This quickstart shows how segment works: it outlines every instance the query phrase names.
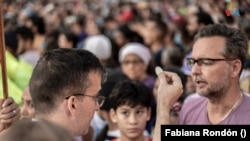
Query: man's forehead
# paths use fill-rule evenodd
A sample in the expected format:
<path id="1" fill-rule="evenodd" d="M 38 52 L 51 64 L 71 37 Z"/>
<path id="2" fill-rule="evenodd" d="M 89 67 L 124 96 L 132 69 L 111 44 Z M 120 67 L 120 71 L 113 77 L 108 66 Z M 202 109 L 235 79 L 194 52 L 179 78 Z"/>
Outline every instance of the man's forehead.
<path id="1" fill-rule="evenodd" d="M 196 41 L 193 46 L 192 53 L 192 57 L 200 56 L 205 57 L 207 56 L 208 57 L 212 55 L 217 55 L 215 56 L 221 55 L 225 46 L 225 43 L 223 38 L 221 37 L 222 38 L 214 37 L 208 37 L 204 38 L 201 38 Z"/>

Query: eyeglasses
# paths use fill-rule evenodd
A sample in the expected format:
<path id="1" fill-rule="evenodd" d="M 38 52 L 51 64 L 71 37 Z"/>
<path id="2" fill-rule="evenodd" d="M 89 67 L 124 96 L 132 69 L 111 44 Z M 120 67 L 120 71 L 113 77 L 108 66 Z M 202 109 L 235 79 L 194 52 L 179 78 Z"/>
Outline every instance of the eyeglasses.
<path id="1" fill-rule="evenodd" d="M 134 65 L 140 64 L 144 61 L 140 60 L 132 60 L 130 61 L 123 61 L 122 64 L 123 65 L 133 64 Z"/>
<path id="2" fill-rule="evenodd" d="M 198 58 L 200 59 L 187 58 L 187 65 L 191 70 L 196 62 L 199 66 L 209 66 L 213 64 L 214 62 L 219 61 L 232 61 L 236 59 L 224 58 L 219 59 L 207 58 Z"/>
<path id="3" fill-rule="evenodd" d="M 69 96 L 65 97 L 65 99 L 68 99 L 72 96 L 85 96 L 90 97 L 94 99 L 96 103 L 97 104 L 101 107 L 104 103 L 106 98 L 103 96 L 94 96 L 83 94 L 79 94 L 81 93 L 77 94 L 73 94 Z"/>

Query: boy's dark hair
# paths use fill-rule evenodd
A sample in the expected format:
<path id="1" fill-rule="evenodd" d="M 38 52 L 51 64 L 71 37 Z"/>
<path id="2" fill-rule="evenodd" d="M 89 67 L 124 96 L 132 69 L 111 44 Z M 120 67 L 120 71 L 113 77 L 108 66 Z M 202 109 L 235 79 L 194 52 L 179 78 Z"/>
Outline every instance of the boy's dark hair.
<path id="1" fill-rule="evenodd" d="M 116 84 L 111 93 L 109 97 L 110 102 L 111 100 L 111 105 L 112 109 L 116 110 L 119 106 L 126 105 L 127 105 L 133 108 L 139 105 L 146 106 L 144 107 L 150 108 L 152 104 L 153 100 L 153 95 L 147 86 L 142 82 L 134 80 L 125 80 Z"/>

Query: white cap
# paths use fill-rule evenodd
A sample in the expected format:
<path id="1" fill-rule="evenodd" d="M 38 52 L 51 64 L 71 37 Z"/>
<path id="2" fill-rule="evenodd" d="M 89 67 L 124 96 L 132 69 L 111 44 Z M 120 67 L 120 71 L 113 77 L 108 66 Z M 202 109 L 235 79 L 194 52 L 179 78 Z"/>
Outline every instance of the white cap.
<path id="1" fill-rule="evenodd" d="M 130 54 L 134 54 L 141 58 L 146 65 L 148 65 L 151 59 L 151 54 L 149 48 L 143 45 L 144 44 L 136 43 L 128 43 L 120 49 L 119 54 L 119 59 L 120 63 L 124 60 L 126 56 Z"/>
<path id="2" fill-rule="evenodd" d="M 92 35 L 90 36 L 85 39 L 83 49 L 85 49 L 91 52 L 95 55 L 96 55 L 98 59 L 102 60 L 106 60 L 110 58 L 112 50 L 111 42 L 110 42 L 109 38 L 103 35 Z"/>

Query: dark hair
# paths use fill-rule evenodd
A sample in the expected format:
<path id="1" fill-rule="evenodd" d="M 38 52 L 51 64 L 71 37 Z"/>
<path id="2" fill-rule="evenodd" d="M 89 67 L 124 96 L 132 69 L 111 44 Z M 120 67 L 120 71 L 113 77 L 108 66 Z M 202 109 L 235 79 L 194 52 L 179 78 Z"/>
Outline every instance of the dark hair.
<path id="1" fill-rule="evenodd" d="M 77 34 L 76 36 L 73 32 L 69 31 L 65 31 L 61 32 L 61 34 L 65 35 L 66 39 L 70 42 L 72 42 L 73 49 L 74 48 L 76 48 L 78 41 L 78 39 Z"/>
<path id="2" fill-rule="evenodd" d="M 53 49 L 59 48 L 58 42 L 58 38 L 60 34 L 60 31 L 55 29 L 56 30 L 54 30 L 51 32 L 47 34 L 46 33 L 44 45 L 45 52 L 48 51 L 52 50 Z"/>
<path id="3" fill-rule="evenodd" d="M 111 93 L 109 97 L 110 102 L 111 100 L 111 105 L 112 109 L 116 110 L 119 106 L 126 105 L 128 105 L 132 107 L 135 107 L 139 105 L 146 106 L 144 107 L 150 108 L 152 104 L 153 100 L 153 94 L 145 84 L 139 81 L 133 80 L 125 80 L 116 84 Z"/>
<path id="4" fill-rule="evenodd" d="M 34 35 L 31 29 L 25 26 L 21 26 L 17 27 L 15 31 L 17 35 L 23 39 L 24 40 L 29 40 L 33 41 L 34 39 Z"/>
<path id="5" fill-rule="evenodd" d="M 81 14 L 78 14 L 76 17 L 76 23 L 82 27 L 85 27 L 86 23 L 86 16 Z"/>
<path id="6" fill-rule="evenodd" d="M 121 32 L 124 37 L 124 38 L 128 40 L 128 42 L 135 42 L 144 43 L 143 38 L 136 32 L 131 30 L 129 26 L 126 24 L 122 24 L 124 25 L 121 25 L 116 29 Z"/>
<path id="7" fill-rule="evenodd" d="M 196 13 L 195 14 L 197 18 L 197 23 L 200 24 L 209 25 L 210 24 L 214 24 L 214 22 L 211 16 L 211 15 L 206 12 L 202 10 Z"/>
<path id="8" fill-rule="evenodd" d="M 35 26 L 37 28 L 37 32 L 40 34 L 45 34 L 46 30 L 45 32 L 45 25 L 44 18 L 39 16 L 35 14 L 30 17 L 29 18 L 31 21 L 34 27 Z"/>
<path id="9" fill-rule="evenodd" d="M 65 129 L 55 124 L 45 120 L 39 119 L 39 121 L 32 121 L 29 119 L 24 119 L 21 119 L 12 125 L 1 138 L 1 141 L 17 141 L 15 140 L 22 141 L 74 141 L 74 137 Z"/>
<path id="10" fill-rule="evenodd" d="M 16 33 L 11 31 L 8 31 L 4 33 L 5 41 L 5 45 L 11 49 L 15 54 L 18 47 L 18 41 Z"/>
<path id="11" fill-rule="evenodd" d="M 241 59 L 242 66 L 241 70 L 242 72 L 244 62 L 245 62 L 247 56 L 248 46 L 248 42 L 247 38 L 244 33 L 239 30 L 239 29 L 227 27 L 226 25 L 222 24 L 213 24 L 215 25 L 210 25 L 206 26 L 199 31 L 195 37 L 195 41 L 200 38 L 206 37 L 219 36 L 224 37 L 226 41 L 225 42 L 225 49 L 223 53 L 223 55 L 227 58 Z"/>
<path id="12" fill-rule="evenodd" d="M 100 73 L 100 74 L 104 80 L 105 72 L 103 67 L 100 63 L 97 57 L 88 51 L 80 49 L 57 48 L 47 52 L 40 58 L 37 64 L 34 69 L 31 77 L 29 87 L 30 85 L 30 91 L 34 105 L 34 107 L 37 113 L 48 113 L 54 110 L 55 107 L 58 100 L 63 99 L 66 95 L 65 90 L 69 91 L 70 90 L 74 93 L 79 93 L 79 91 L 84 91 L 88 88 L 91 83 L 89 79 L 89 73 L 94 71 Z"/>
<path id="13" fill-rule="evenodd" d="M 110 94 L 117 83 L 124 80 L 128 80 L 129 79 L 125 74 L 120 71 L 114 70 L 115 69 L 106 68 L 106 81 L 102 84 L 102 88 L 100 92 L 100 95 L 107 97 L 109 97 Z M 102 107 L 99 108 L 102 110 L 109 111 L 111 108 L 111 104 L 112 102 L 107 98 L 104 103 Z"/>
<path id="14" fill-rule="evenodd" d="M 165 37 L 165 36 L 168 32 L 168 27 L 166 23 L 161 19 L 160 18 L 150 17 L 148 20 L 148 21 L 153 22 L 155 23 L 155 27 L 158 31 L 160 33 L 159 37 L 161 41 L 163 41 Z"/>
<path id="15" fill-rule="evenodd" d="M 183 60 L 185 55 L 184 50 L 180 47 L 174 46 L 172 47 L 163 49 L 162 52 L 162 58 L 161 58 L 164 63 L 165 61 L 165 65 L 163 62 L 163 67 L 167 67 L 166 68 L 174 66 L 180 68 L 181 68 L 183 64 Z"/>

